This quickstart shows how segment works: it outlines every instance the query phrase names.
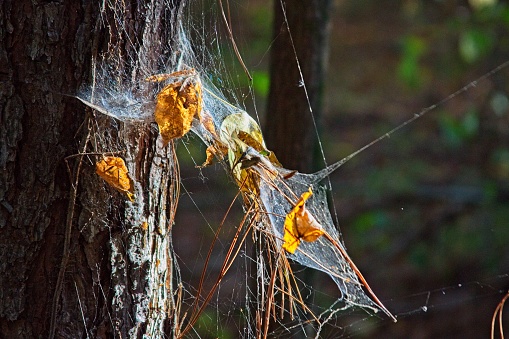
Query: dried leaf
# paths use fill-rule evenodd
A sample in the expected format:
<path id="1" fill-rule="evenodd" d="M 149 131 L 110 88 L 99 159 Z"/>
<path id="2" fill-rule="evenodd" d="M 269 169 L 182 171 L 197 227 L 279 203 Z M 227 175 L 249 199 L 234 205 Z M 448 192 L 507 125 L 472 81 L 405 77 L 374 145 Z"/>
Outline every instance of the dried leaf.
<path id="1" fill-rule="evenodd" d="M 207 147 L 206 152 L 206 158 L 205 162 L 201 165 L 195 167 L 202 168 L 210 165 L 213 163 L 214 157 L 218 157 L 219 159 L 223 159 L 226 155 L 228 151 L 228 150 L 224 145 L 220 144 L 216 145 L 218 146 L 211 145 Z"/>
<path id="2" fill-rule="evenodd" d="M 205 110 L 201 112 L 200 117 L 200 121 L 201 123 L 204 127 L 212 136 L 214 140 L 219 141 L 220 139 L 216 131 L 214 124 L 213 119 L 210 113 L 206 110 Z"/>
<path id="3" fill-rule="evenodd" d="M 119 191 L 126 194 L 126 195 L 132 202 L 134 199 L 134 186 L 131 179 L 129 177 L 127 168 L 123 159 L 119 157 L 114 157 L 105 157 L 100 161 L 96 163 L 96 173 L 102 178 L 110 185 Z"/>
<path id="4" fill-rule="evenodd" d="M 257 151 L 262 155 L 266 156 L 271 162 L 273 164 L 276 166 L 281 167 L 280 163 L 277 159 L 274 153 L 266 149 L 262 138 L 262 143 L 259 142 L 249 134 L 243 131 L 239 131 L 238 134 L 238 138 L 246 144 L 251 147 Z"/>
<path id="5" fill-rule="evenodd" d="M 250 136 L 250 140 L 254 140 L 252 145 L 256 144 L 261 145 L 260 148 L 265 149 L 265 145 L 260 128 L 254 119 L 249 116 L 245 111 L 239 111 L 241 112 L 228 115 L 223 121 L 221 125 L 220 136 L 222 142 L 228 145 L 229 148 L 233 151 L 243 153 L 249 145 L 247 144 L 239 138 L 239 133 L 242 132 Z"/>
<path id="6" fill-rule="evenodd" d="M 222 142 L 228 146 L 228 156 L 233 175 L 237 181 L 243 192 L 254 194 L 256 197 L 259 193 L 259 175 L 255 174 L 250 167 L 256 165 L 259 161 L 253 158 L 245 159 L 244 156 L 249 146 L 256 150 L 262 155 L 267 157 L 274 164 L 279 166 L 279 163 L 271 151 L 267 151 L 260 127 L 253 118 L 243 111 L 239 111 L 241 112 L 228 115 L 223 121 L 221 125 L 220 136 Z"/>
<path id="7" fill-rule="evenodd" d="M 202 102 L 201 87 L 199 81 L 190 81 L 189 77 L 188 79 L 170 84 L 163 88 L 157 96 L 157 101 L 155 111 L 155 121 L 157 122 L 164 144 L 175 138 L 181 137 L 190 131 L 193 120 L 195 116 L 199 118 Z"/>
<path id="8" fill-rule="evenodd" d="M 287 215 L 285 219 L 284 226 L 283 248 L 290 253 L 294 253 L 302 240 L 309 242 L 314 242 L 321 236 L 325 234 L 321 226 L 305 207 L 305 201 L 310 198 L 312 194 L 311 187 L 308 192 L 304 192 L 297 203 Z"/>

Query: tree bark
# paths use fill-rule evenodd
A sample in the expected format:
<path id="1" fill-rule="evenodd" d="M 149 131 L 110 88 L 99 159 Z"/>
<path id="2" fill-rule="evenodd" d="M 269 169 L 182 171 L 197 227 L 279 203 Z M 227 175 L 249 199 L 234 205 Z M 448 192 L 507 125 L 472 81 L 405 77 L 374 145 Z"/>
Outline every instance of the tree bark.
<path id="1" fill-rule="evenodd" d="M 265 137 L 268 148 L 274 151 L 281 163 L 287 168 L 296 169 L 302 172 L 310 172 L 313 168 L 313 158 L 316 142 L 316 134 L 312 114 L 318 122 L 322 109 L 322 97 L 325 63 L 331 6 L 331 0 L 311 0 L 307 1 L 293 0 L 284 1 L 287 23 L 279 0 L 274 0 L 274 41 L 271 51 L 270 74 L 271 79 L 265 128 Z M 300 67 L 307 93 L 306 95 L 298 65 Z"/>
<path id="2" fill-rule="evenodd" d="M 78 100 L 61 94 L 76 94 L 81 86 L 90 84 L 93 57 L 114 52 L 142 60 L 145 68 L 157 71 L 159 54 L 156 44 L 148 45 L 142 38 L 149 33 L 154 41 L 171 41 L 171 23 L 178 12 L 179 2 L 149 1 L 125 4 L 120 19 L 98 2 L 85 0 L 56 2 L 21 0 L 5 0 L 0 5 L 0 318 L 0 338 L 68 338 L 91 337 L 139 338 L 144 334 L 154 337 L 173 336 L 178 316 L 173 299 L 173 259 L 171 253 L 171 230 L 178 192 L 178 169 L 172 144 L 163 147 L 150 123 L 127 124 L 87 112 Z M 136 200 L 131 203 L 124 196 L 107 185 L 95 173 L 95 162 L 102 157 L 98 153 L 120 152 L 135 183 Z M 104 2 L 105 6 L 118 6 L 117 2 Z M 118 29 L 119 19 L 125 27 L 124 32 Z M 99 138 L 107 133 L 107 143 Z M 134 80 L 139 80 L 144 74 L 138 74 Z M 141 41 L 138 45 L 125 41 Z"/>

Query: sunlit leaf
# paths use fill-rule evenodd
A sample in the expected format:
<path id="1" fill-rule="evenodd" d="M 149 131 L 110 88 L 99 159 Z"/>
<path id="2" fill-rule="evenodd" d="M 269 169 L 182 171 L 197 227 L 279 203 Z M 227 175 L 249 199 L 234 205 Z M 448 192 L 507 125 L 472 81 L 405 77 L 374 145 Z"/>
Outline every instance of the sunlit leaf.
<path id="1" fill-rule="evenodd" d="M 259 176 L 251 173 L 249 168 L 257 164 L 260 159 L 252 158 L 245 158 L 245 153 L 249 147 L 253 148 L 261 154 L 259 155 L 266 156 L 275 166 L 281 166 L 274 154 L 267 150 L 260 128 L 256 121 L 245 112 L 241 111 L 240 113 L 231 114 L 225 118 L 221 125 L 220 136 L 222 142 L 228 146 L 228 157 L 233 174 L 243 191 L 252 193 L 258 195 Z"/>
<path id="2" fill-rule="evenodd" d="M 290 253 L 294 253 L 302 240 L 309 242 L 314 242 L 321 236 L 325 234 L 321 226 L 306 208 L 305 203 L 311 196 L 313 194 L 310 187 L 308 192 L 303 193 L 297 203 L 287 215 L 285 219 L 284 226 L 283 248 Z"/>
<path id="3" fill-rule="evenodd" d="M 119 157 L 109 156 L 111 157 L 105 157 L 100 161 L 96 163 L 96 173 L 102 178 L 110 185 L 119 191 L 125 194 L 132 202 L 134 199 L 134 189 L 132 181 L 129 176 L 127 168 L 123 159 Z"/>
<path id="4" fill-rule="evenodd" d="M 206 158 L 205 162 L 201 165 L 196 167 L 201 168 L 208 166 L 212 164 L 215 157 L 219 157 L 217 158 L 222 159 L 227 155 L 228 150 L 225 146 L 221 144 L 217 144 L 217 146 L 211 145 L 207 147 L 206 152 Z"/>
<path id="5" fill-rule="evenodd" d="M 216 141 L 220 140 L 220 138 L 216 131 L 214 124 L 213 119 L 211 115 L 207 110 L 203 110 L 200 115 L 200 121 L 203 127 L 211 134 L 212 138 L 216 140 Z"/>
<path id="6" fill-rule="evenodd" d="M 249 146 L 253 148 L 257 151 L 262 155 L 266 156 L 273 164 L 280 167 L 281 165 L 277 159 L 274 153 L 270 151 L 265 148 L 264 144 L 260 143 L 249 134 L 243 131 L 239 131 L 238 134 L 238 138 L 242 141 Z"/>
<path id="7" fill-rule="evenodd" d="M 221 141 L 228 147 L 228 159 L 232 170 L 232 174 L 243 191 L 252 193 L 258 195 L 259 177 L 250 172 L 247 167 L 242 168 L 242 162 L 250 159 L 243 159 L 244 155 L 248 147 L 265 149 L 265 145 L 260 128 L 254 119 L 249 116 L 246 112 L 240 111 L 239 113 L 231 114 L 226 117 L 221 124 L 220 137 Z M 245 143 L 247 139 L 242 140 L 239 136 L 240 133 L 244 136 L 248 135 L 249 143 Z"/>
<path id="8" fill-rule="evenodd" d="M 155 110 L 155 121 L 157 122 L 164 144 L 166 144 L 172 139 L 181 137 L 190 131 L 193 119 L 199 116 L 202 104 L 201 88 L 199 82 L 191 80 L 188 79 L 170 84 L 163 88 L 157 96 L 157 102 Z"/>
<path id="9" fill-rule="evenodd" d="M 242 111 L 238 113 L 228 115 L 223 121 L 221 125 L 220 138 L 231 149 L 235 152 L 239 152 L 241 153 L 245 151 L 249 145 L 247 144 L 239 138 L 239 133 L 243 132 L 250 136 L 251 141 L 252 140 L 262 148 L 265 149 L 265 145 L 261 131 L 259 126 L 254 119 L 245 112 Z"/>
<path id="10" fill-rule="evenodd" d="M 470 0 L 468 1 L 470 5 L 470 6 L 474 8 L 476 10 L 481 10 L 496 5 L 498 1 L 496 0 Z"/>
<path id="11" fill-rule="evenodd" d="M 494 93 L 490 100 L 490 105 L 495 114 L 499 117 L 501 117 L 505 115 L 509 112 L 509 99 L 505 93 L 500 91 Z"/>

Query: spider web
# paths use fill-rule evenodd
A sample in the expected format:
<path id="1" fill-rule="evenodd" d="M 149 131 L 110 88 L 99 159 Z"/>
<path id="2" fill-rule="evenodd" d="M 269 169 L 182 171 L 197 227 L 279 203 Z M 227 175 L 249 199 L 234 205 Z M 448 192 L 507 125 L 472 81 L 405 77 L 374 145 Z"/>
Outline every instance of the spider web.
<path id="1" fill-rule="evenodd" d="M 135 50 L 129 55 L 109 55 L 94 61 L 95 72 L 94 83 L 79 94 L 80 100 L 112 119 L 111 124 L 123 123 L 132 124 L 152 122 L 156 96 L 163 86 L 143 81 L 147 77 L 160 73 L 171 73 L 176 71 L 194 69 L 198 75 L 197 79 L 203 84 L 203 111 L 211 115 L 216 131 L 221 131 L 223 121 L 230 115 L 246 112 L 245 102 L 252 97 L 252 88 L 246 87 L 242 77 L 227 63 L 236 58 L 217 5 L 206 2 L 196 1 L 183 9 L 176 27 L 178 40 L 166 43 L 152 37 L 144 37 L 141 50 Z M 261 162 L 249 168 L 261 177 L 256 214 L 246 204 L 245 211 L 248 218 L 241 227 L 252 224 L 257 233 L 255 242 L 264 237 L 274 244 L 261 250 L 276 260 L 281 254 L 306 267 L 321 271 L 329 275 L 336 284 L 341 294 L 339 301 L 315 315 L 315 333 L 319 334 L 322 326 L 332 318 L 350 312 L 349 308 L 359 306 L 370 312 L 378 312 L 381 308 L 365 291 L 357 275 L 344 255 L 344 246 L 340 234 L 331 217 L 325 188 L 319 183 L 341 165 L 343 160 L 315 174 L 292 173 L 288 170 L 276 166 L 253 148 L 247 147 L 244 153 L 251 158 L 259 158 Z M 296 198 L 311 188 L 314 195 L 305 205 L 330 237 L 336 241 L 335 247 L 324 236 L 313 242 L 301 242 L 294 255 L 281 251 L 285 217 L 294 206 L 286 197 Z M 259 309 L 266 306 L 263 296 L 267 293 L 275 266 L 270 266 L 262 255 L 251 258 L 246 250 L 244 268 L 247 286 L 249 279 L 257 280 L 256 291 L 245 285 L 245 319 L 252 319 L 257 316 L 250 314 L 253 305 Z M 295 318 L 286 324 L 279 320 L 287 330 L 298 328 L 304 329 L 310 318 L 304 305 L 298 304 Z M 217 139 L 196 119 L 191 130 L 208 146 L 217 144 Z M 119 146 L 108 132 L 109 126 L 96 134 L 106 133 L 106 137 L 97 137 L 103 149 L 112 152 L 119 151 Z M 115 11 L 118 17 L 117 28 L 127 30 L 127 21 L 122 16 L 122 10 L 106 1 L 103 5 Z M 244 330 L 238 329 L 246 336 L 255 336 L 259 328 L 249 326 L 250 321 L 244 321 Z M 246 269 L 251 260 L 257 264 L 256 272 L 251 272 Z M 231 177 L 230 164 L 223 160 L 222 165 Z M 194 287 L 188 286 L 188 299 L 195 295 Z M 158 13 L 152 12 L 150 20 L 159 20 Z M 217 299 L 217 313 L 225 302 Z M 279 292 L 281 296 L 289 292 L 280 286 Z M 302 284 L 305 290 L 313 287 Z M 294 312 L 283 310 L 286 315 Z M 158 53 L 147 53 L 153 49 Z M 186 301 L 190 306 L 194 301 Z M 226 249 L 228 244 L 221 244 Z M 248 95 L 242 92 L 247 89 Z"/>

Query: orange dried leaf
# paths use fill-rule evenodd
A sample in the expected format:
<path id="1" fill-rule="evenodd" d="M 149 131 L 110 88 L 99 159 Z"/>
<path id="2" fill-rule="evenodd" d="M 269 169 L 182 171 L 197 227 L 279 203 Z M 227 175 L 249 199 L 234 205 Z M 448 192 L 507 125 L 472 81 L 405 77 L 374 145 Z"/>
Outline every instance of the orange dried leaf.
<path id="1" fill-rule="evenodd" d="M 314 242 L 321 236 L 325 234 L 321 226 L 305 207 L 305 202 L 312 194 L 311 187 L 308 192 L 304 192 L 297 203 L 287 215 L 285 219 L 284 226 L 283 248 L 290 253 L 294 253 L 302 240 L 309 242 Z"/>
<path id="2" fill-rule="evenodd" d="M 175 138 L 181 137 L 190 131 L 193 120 L 195 116 L 199 117 L 202 104 L 201 88 L 199 82 L 185 80 L 170 84 L 163 88 L 157 96 L 157 101 L 155 111 L 155 121 L 157 122 L 164 144 Z"/>
<path id="3" fill-rule="evenodd" d="M 215 140 L 219 140 L 220 138 L 215 128 L 212 116 L 210 114 L 207 110 L 204 110 L 200 115 L 200 121 L 201 123 L 204 127 L 212 136 Z"/>
<path id="4" fill-rule="evenodd" d="M 206 167 L 211 165 L 213 162 L 213 161 L 215 154 L 215 150 L 214 146 L 210 145 L 212 146 L 208 146 L 206 150 L 206 159 L 202 165 L 196 167 L 201 168 Z"/>
<path id="5" fill-rule="evenodd" d="M 123 159 L 119 157 L 114 157 L 105 157 L 100 161 L 96 163 L 96 173 L 102 178 L 110 185 L 119 191 L 126 194 L 127 197 L 132 201 L 134 200 L 133 185 L 132 181 L 129 177 L 127 168 Z"/>
<path id="6" fill-rule="evenodd" d="M 205 162 L 201 165 L 199 166 L 195 166 L 198 168 L 202 168 L 208 166 L 212 164 L 215 156 L 219 157 L 221 160 L 227 154 L 227 150 L 226 147 L 219 145 L 217 147 L 213 145 L 211 145 L 207 147 L 206 152 L 206 158 Z"/>

